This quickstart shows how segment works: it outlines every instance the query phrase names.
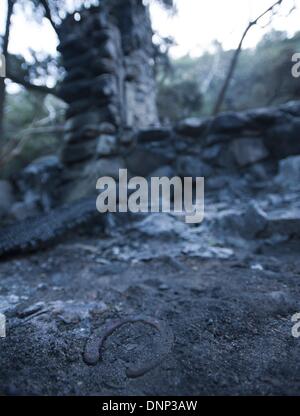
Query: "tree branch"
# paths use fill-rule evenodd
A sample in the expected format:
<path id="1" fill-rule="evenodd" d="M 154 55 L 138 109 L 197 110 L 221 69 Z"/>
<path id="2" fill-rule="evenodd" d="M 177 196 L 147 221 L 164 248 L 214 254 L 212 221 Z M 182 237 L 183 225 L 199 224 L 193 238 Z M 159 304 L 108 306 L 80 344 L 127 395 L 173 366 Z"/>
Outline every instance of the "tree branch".
<path id="1" fill-rule="evenodd" d="M 30 82 L 23 78 L 19 78 L 19 77 L 9 72 L 8 72 L 6 76 L 9 79 L 13 82 L 21 85 L 27 89 L 28 89 L 45 94 L 50 94 L 58 97 L 59 96 L 57 91 L 56 88 L 50 88 L 46 86 L 42 85 L 37 85 Z"/>
<path id="2" fill-rule="evenodd" d="M 278 0 L 266 10 L 262 13 L 254 20 L 250 21 L 243 34 L 240 41 L 238 46 L 234 53 L 233 57 L 231 61 L 229 69 L 223 85 L 220 92 L 218 97 L 213 111 L 213 115 L 216 115 L 220 110 L 224 101 L 228 88 L 235 70 L 242 47 L 245 38 L 251 28 L 258 23 L 258 21 L 270 12 L 272 12 L 276 6 L 280 6 L 283 0 Z"/>

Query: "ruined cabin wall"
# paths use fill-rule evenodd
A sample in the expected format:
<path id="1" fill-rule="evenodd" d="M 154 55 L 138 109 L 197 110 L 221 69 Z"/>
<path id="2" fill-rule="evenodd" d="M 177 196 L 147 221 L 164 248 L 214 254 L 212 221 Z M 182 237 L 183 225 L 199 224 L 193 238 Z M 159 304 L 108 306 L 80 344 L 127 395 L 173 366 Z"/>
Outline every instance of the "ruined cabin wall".
<path id="1" fill-rule="evenodd" d="M 248 183 L 261 186 L 262 182 L 275 185 L 274 178 L 280 171 L 282 175 L 278 183 L 285 187 L 300 186 L 300 142 L 299 138 L 300 122 L 300 101 L 285 104 L 278 107 L 257 109 L 239 113 L 224 113 L 212 118 L 199 119 L 195 118 L 186 119 L 174 126 L 142 129 L 137 131 L 120 132 L 118 144 L 114 155 L 100 157 L 87 163 L 72 164 L 72 168 L 65 166 L 63 169 L 55 155 L 37 159 L 23 171 L 20 186 L 23 202 L 16 204 L 13 211 L 16 218 L 21 219 L 26 215 L 38 214 L 36 203 L 45 210 L 59 205 L 57 192 L 65 175 L 69 175 L 69 187 L 63 184 L 63 201 L 72 200 L 95 192 L 95 185 L 98 178 L 106 175 L 118 178 L 118 168 L 123 167 L 129 168 L 129 175 L 149 177 L 158 176 L 205 177 L 205 190 L 224 190 L 227 186 L 233 189 L 238 184 L 237 192 L 241 183 L 240 178 L 249 179 Z M 240 179 L 237 183 L 234 178 Z"/>
<path id="2" fill-rule="evenodd" d="M 149 126 L 158 124 L 158 116 L 156 104 L 156 87 L 154 73 L 154 50 L 152 40 L 152 30 L 149 9 L 144 6 L 142 0 L 131 0 L 123 1 L 115 0 L 116 5 L 111 3 L 110 12 L 113 20 L 120 30 L 124 63 L 125 75 L 124 80 L 125 120 L 126 125 L 135 128 L 144 128 Z"/>
<path id="3" fill-rule="evenodd" d="M 250 174 L 259 180 L 268 180 L 278 173 L 280 161 L 289 157 L 300 155 L 300 101 L 294 101 L 276 107 L 255 109 L 242 112 L 226 112 L 210 118 L 195 118 L 185 119 L 173 127 L 162 129 L 143 130 L 137 133 L 135 141 L 135 149 L 128 157 L 128 163 L 132 172 L 137 175 L 151 176 L 159 170 L 159 174 L 176 175 L 183 177 L 205 177 L 207 188 L 222 188 L 228 179 L 234 175 L 244 176 Z M 138 159 L 145 160 L 146 156 L 153 161 L 152 165 L 143 163 Z M 133 156 L 138 149 L 139 158 Z"/>
<path id="4" fill-rule="evenodd" d="M 59 49 L 66 75 L 60 90 L 60 95 L 68 105 L 66 116 L 64 143 L 61 159 L 66 168 L 63 178 L 63 193 L 68 201 L 92 192 L 98 173 L 111 176 L 116 167 L 124 167 L 124 160 L 119 156 L 119 135 L 124 129 L 133 130 L 158 125 L 154 72 L 154 53 L 151 24 L 148 10 L 143 4 L 142 0 L 108 0 L 102 2 L 102 6 L 80 11 L 80 21 L 76 21 L 73 15 L 69 15 L 61 25 Z M 73 181 L 77 181 L 77 190 L 73 186 Z M 64 188 L 70 183 L 70 192 Z"/>
<path id="5" fill-rule="evenodd" d="M 143 4 L 141 0 L 118 0 L 103 3 L 103 7 L 99 7 L 81 11 L 81 21 L 75 21 L 73 15 L 68 16 L 60 28 L 60 45 L 58 49 L 62 55 L 62 61 L 67 73 L 62 86 L 60 95 L 69 105 L 67 113 L 67 120 L 91 109 L 99 111 L 98 121 L 107 121 L 113 123 L 116 127 L 125 126 L 135 128 L 142 128 L 158 124 L 154 71 L 154 50 L 152 42 L 152 34 L 151 23 L 148 10 Z M 66 126 L 67 130 L 72 130 L 72 121 Z"/>

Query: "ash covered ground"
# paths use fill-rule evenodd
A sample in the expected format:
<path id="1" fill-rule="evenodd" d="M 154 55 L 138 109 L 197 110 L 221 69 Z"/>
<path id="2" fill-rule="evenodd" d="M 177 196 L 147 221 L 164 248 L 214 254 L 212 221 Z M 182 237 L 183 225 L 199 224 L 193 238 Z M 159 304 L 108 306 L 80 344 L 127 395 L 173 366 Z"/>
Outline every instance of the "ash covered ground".
<path id="1" fill-rule="evenodd" d="M 221 192 L 207 192 L 206 197 L 206 215 L 203 224 L 191 226 L 176 216 L 165 214 L 148 214 L 133 218 L 127 214 L 109 214 L 106 230 L 92 223 L 66 236 L 56 245 L 39 252 L 3 260 L 0 265 L 0 305 L 7 318 L 7 337 L 0 340 L 0 388 L 3 395 L 280 395 L 298 395 L 300 390 L 299 367 L 300 340 L 292 336 L 292 316 L 300 310 L 300 263 L 299 254 L 300 240 L 299 191 L 286 189 L 279 192 L 275 184 L 264 185 L 262 190 L 254 189 L 241 178 L 231 178 L 235 193 L 229 183 Z M 87 350 L 94 360 L 93 366 L 86 358 Z"/>

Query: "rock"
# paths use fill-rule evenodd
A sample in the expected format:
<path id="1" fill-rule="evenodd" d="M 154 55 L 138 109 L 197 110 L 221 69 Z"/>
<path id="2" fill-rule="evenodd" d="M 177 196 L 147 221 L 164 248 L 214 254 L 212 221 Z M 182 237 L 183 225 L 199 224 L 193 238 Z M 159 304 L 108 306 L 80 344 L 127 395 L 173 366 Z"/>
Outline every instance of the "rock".
<path id="1" fill-rule="evenodd" d="M 233 141 L 230 145 L 230 150 L 232 151 L 236 161 L 238 165 L 243 167 L 258 162 L 267 158 L 269 153 L 264 144 L 262 138 L 242 138 Z"/>
<path id="2" fill-rule="evenodd" d="M 68 103 L 72 102 L 73 101 L 85 99 L 89 97 L 92 86 L 90 80 L 82 79 L 78 80 L 75 80 L 71 82 L 65 84 L 60 87 L 59 96 L 62 99 Z"/>
<path id="3" fill-rule="evenodd" d="M 279 107 L 281 111 L 285 112 L 292 115 L 292 116 L 299 117 L 300 117 L 300 102 L 298 101 L 291 101 Z"/>
<path id="4" fill-rule="evenodd" d="M 286 291 L 281 291 L 277 290 L 279 291 L 272 291 L 268 293 L 268 295 L 271 300 L 272 301 L 281 304 L 285 304 L 289 305 L 291 301 L 291 294 Z"/>
<path id="5" fill-rule="evenodd" d="M 189 118 L 185 119 L 182 121 L 177 125 L 175 130 L 180 134 L 185 135 L 192 137 L 200 137 L 205 131 L 207 127 L 207 120 L 193 117 L 194 118 Z"/>
<path id="6" fill-rule="evenodd" d="M 300 153 L 300 142 L 299 138 L 300 124 L 300 118 L 294 118 L 293 119 L 291 115 L 287 121 L 278 123 L 267 130 L 265 144 L 269 150 L 272 156 L 278 159 L 283 159 L 289 156 L 296 155 Z"/>
<path id="7" fill-rule="evenodd" d="M 247 116 L 248 116 L 250 120 L 250 124 L 255 125 L 258 127 L 264 127 L 266 128 L 271 125 L 278 120 L 281 116 L 281 115 L 280 111 L 274 109 L 268 108 L 261 108 L 257 109 L 247 111 Z"/>
<path id="8" fill-rule="evenodd" d="M 119 67 L 117 66 L 116 62 L 110 59 L 104 58 L 102 58 L 98 56 L 93 62 L 93 66 L 91 69 L 94 75 L 96 76 L 105 73 L 116 75 L 117 75 L 119 71 Z"/>
<path id="9" fill-rule="evenodd" d="M 126 165 L 131 172 L 135 175 L 137 175 L 145 177 L 149 175 L 154 171 L 163 166 L 168 165 L 171 161 L 169 157 L 161 151 L 157 151 L 144 148 L 140 147 L 136 147 L 133 151 L 128 154 L 125 159 Z"/>
<path id="10" fill-rule="evenodd" d="M 235 156 L 231 150 L 230 143 L 226 143 L 228 144 L 220 144 L 220 151 L 219 156 L 214 159 L 210 160 L 211 161 L 206 160 L 207 164 L 209 162 L 210 165 L 214 165 L 220 168 L 225 172 L 231 172 L 235 171 L 238 167 Z"/>
<path id="11" fill-rule="evenodd" d="M 250 184 L 255 187 L 257 183 L 260 187 L 260 183 L 267 181 L 271 179 L 272 180 L 274 175 L 273 174 L 274 167 L 272 161 L 270 161 L 270 163 L 265 162 L 267 161 L 263 161 L 251 165 L 248 169 L 249 174 L 250 174 L 254 182 Z"/>
<path id="12" fill-rule="evenodd" d="M 92 35 L 96 42 L 101 44 L 106 42 L 109 40 L 117 40 L 116 37 L 120 38 L 119 37 L 119 33 L 117 33 L 117 30 L 112 30 L 115 29 L 111 27 L 109 28 L 106 23 L 105 27 L 99 27 L 99 30 L 95 30 L 95 24 L 93 27 L 93 31 Z M 102 16 L 104 15 L 99 15 Z"/>
<path id="13" fill-rule="evenodd" d="M 139 74 L 135 79 L 125 83 L 125 90 L 127 107 L 126 116 L 126 125 L 132 128 L 146 128 L 150 126 L 158 124 L 158 120 L 157 109 L 155 101 L 156 98 L 154 81 L 150 81 L 146 78 L 146 74 Z"/>
<path id="14" fill-rule="evenodd" d="M 280 161 L 279 166 L 279 173 L 275 180 L 277 184 L 284 188 L 300 188 L 300 156 L 293 156 Z"/>
<path id="15" fill-rule="evenodd" d="M 231 180 L 227 177 L 223 175 L 219 175 L 217 176 L 212 176 L 212 177 L 207 179 L 205 183 L 206 188 L 210 190 L 218 190 L 225 189 L 230 181 Z"/>
<path id="16" fill-rule="evenodd" d="M 80 129 L 76 131 L 68 132 L 64 134 L 64 142 L 65 146 L 69 146 L 71 144 L 76 144 L 84 142 L 82 141 L 87 141 L 91 139 L 96 139 L 96 138 L 99 134 L 98 129 L 98 125 L 89 125 L 91 126 L 86 126 L 82 129 Z"/>
<path id="17" fill-rule="evenodd" d="M 60 182 L 62 169 L 62 165 L 59 159 L 56 155 L 49 155 L 37 159 L 30 163 L 22 172 L 17 181 L 19 188 L 23 195 L 25 205 L 17 205 L 14 207 L 15 213 L 23 210 L 25 212 L 32 210 L 34 210 L 34 206 L 39 207 L 44 211 L 48 211 L 55 205 L 58 195 L 57 187 Z"/>
<path id="18" fill-rule="evenodd" d="M 278 209 L 271 212 L 268 216 L 268 233 L 272 235 L 278 234 L 296 237 L 300 238 L 300 208 L 292 208 L 288 209 Z"/>
<path id="19" fill-rule="evenodd" d="M 242 237 L 249 240 L 253 239 L 258 238 L 261 233 L 266 230 L 268 223 L 268 219 L 266 213 L 258 206 L 256 202 L 251 202 L 248 208 L 243 212 L 238 212 L 230 211 L 227 213 L 225 212 L 219 219 L 219 224 L 221 227 L 221 229 L 225 229 L 227 232 L 237 234 Z"/>
<path id="20" fill-rule="evenodd" d="M 119 169 L 124 169 L 125 167 L 124 160 L 119 157 L 114 157 L 112 158 L 103 158 L 99 160 L 88 165 L 85 171 L 85 175 L 92 176 L 94 179 L 93 186 L 95 187 L 96 182 L 98 178 L 102 177 L 107 176 L 117 179 L 119 178 Z"/>
<path id="21" fill-rule="evenodd" d="M 64 66 L 68 71 L 75 68 L 86 68 L 84 69 L 90 68 L 91 64 L 92 61 L 98 57 L 98 53 L 97 49 L 89 48 L 86 53 L 77 54 L 74 58 L 72 58 L 68 56 L 63 57 L 63 64 Z"/>
<path id="22" fill-rule="evenodd" d="M 13 188 L 10 182 L 6 180 L 0 180 L 0 218 L 3 216 L 7 216 L 10 212 L 15 200 L 13 189 Z"/>
<path id="23" fill-rule="evenodd" d="M 160 237 L 175 237 L 185 232 L 186 226 L 181 222 L 180 222 L 173 217 L 167 214 L 163 213 L 158 213 L 156 214 L 150 214 L 143 220 L 135 225 L 135 229 L 148 236 L 149 237 L 157 238 Z"/>
<path id="24" fill-rule="evenodd" d="M 172 178 L 175 176 L 176 176 L 174 169 L 170 166 L 166 165 L 159 168 L 151 173 L 151 177 L 165 177 Z"/>
<path id="25" fill-rule="evenodd" d="M 201 156 L 204 161 L 208 161 L 210 162 L 214 161 L 218 159 L 222 150 L 222 146 L 218 144 L 212 146 L 204 148 L 202 152 L 201 151 Z"/>
<path id="26" fill-rule="evenodd" d="M 86 73 L 83 68 L 73 68 L 67 73 L 64 79 L 64 82 L 67 83 L 71 82 L 75 80 L 85 79 Z"/>
<path id="27" fill-rule="evenodd" d="M 213 171 L 211 167 L 207 164 L 201 161 L 201 159 L 196 157 L 190 156 L 182 156 L 177 158 L 177 171 L 180 177 L 192 177 L 194 178 L 199 177 L 208 177 L 212 175 Z"/>
<path id="28" fill-rule="evenodd" d="M 115 136 L 102 134 L 98 137 L 97 142 L 97 149 L 96 151 L 99 156 L 109 156 L 117 153 L 117 140 Z"/>
<path id="29" fill-rule="evenodd" d="M 244 214 L 244 227 L 241 228 L 241 232 L 246 236 L 251 238 L 256 237 L 263 231 L 264 231 L 267 226 L 268 221 L 266 213 L 259 207 L 257 203 L 252 201 Z"/>
<path id="30" fill-rule="evenodd" d="M 93 88 L 93 93 L 97 96 L 102 96 L 106 97 L 113 96 L 117 96 L 118 92 L 117 81 L 115 76 L 110 74 L 104 74 L 95 78 Z"/>
<path id="31" fill-rule="evenodd" d="M 158 128 L 153 128 L 143 129 L 138 132 L 137 137 L 137 141 L 140 143 L 158 141 L 167 140 L 170 138 L 171 134 L 171 130 L 166 128 L 160 128 L 156 127 Z"/>
<path id="32" fill-rule="evenodd" d="M 92 139 L 96 139 L 99 134 L 115 135 L 117 130 L 115 126 L 109 122 L 102 122 L 99 124 L 87 124 L 76 130 L 71 131 L 64 133 L 64 141 L 66 145 L 72 143 L 81 143 L 88 140 Z"/>
<path id="33" fill-rule="evenodd" d="M 249 121 L 248 117 L 244 114 L 241 113 L 227 112 L 219 115 L 213 120 L 210 127 L 210 131 L 213 132 L 224 132 L 240 130 L 247 127 L 247 124 Z"/>
<path id="34" fill-rule="evenodd" d="M 100 134 L 105 134 L 112 135 L 116 133 L 116 127 L 112 124 L 108 122 L 102 122 L 101 124 L 100 122 L 99 128 L 98 130 Z"/>
<path id="35" fill-rule="evenodd" d="M 28 201 L 22 202 L 18 202 L 14 203 L 11 209 L 11 213 L 14 218 L 19 221 L 36 216 L 40 213 L 40 209 L 38 207 L 38 201 L 37 199 L 35 200 Z"/>
<path id="36" fill-rule="evenodd" d="M 93 106 L 93 103 L 90 97 L 84 99 L 73 101 L 71 103 L 66 110 L 65 118 L 67 120 L 81 114 L 85 112 L 89 112 Z"/>
<path id="37" fill-rule="evenodd" d="M 101 48 L 99 48 L 99 56 L 102 58 L 110 59 L 112 60 L 116 60 L 118 57 L 118 52 L 116 46 L 113 41 L 114 40 L 108 40 L 104 44 L 103 43 Z"/>
<path id="38" fill-rule="evenodd" d="M 0 313 L 8 313 L 6 312 L 12 311 L 16 308 L 16 304 L 20 301 L 20 298 L 18 296 L 14 295 L 6 296 L 0 295 Z"/>
<path id="39" fill-rule="evenodd" d="M 119 137 L 119 141 L 121 145 L 128 146 L 136 142 L 136 135 L 134 131 L 132 129 L 128 128 L 125 128 L 120 132 Z"/>
<path id="40" fill-rule="evenodd" d="M 69 186 L 64 190 L 64 202 L 72 202 L 77 200 L 88 196 L 95 195 L 95 201 L 96 199 L 96 186 L 97 180 L 101 177 L 109 176 L 117 180 L 119 179 L 119 169 L 123 169 L 126 168 L 124 161 L 121 157 L 110 157 L 108 158 L 103 158 L 96 160 L 90 160 L 87 164 L 80 167 L 80 171 L 75 180 L 71 181 Z"/>
<path id="41" fill-rule="evenodd" d="M 207 146 L 213 145 L 217 143 L 227 143 L 234 139 L 235 138 L 231 135 L 227 133 L 223 133 L 219 132 L 221 133 L 209 133 L 205 139 L 205 142 Z"/>
<path id="42" fill-rule="evenodd" d="M 69 164 L 80 162 L 85 160 L 91 157 L 95 154 L 96 146 L 96 142 L 93 140 L 89 141 L 76 144 L 68 144 L 70 145 L 64 147 L 61 156 L 62 163 Z"/>
<path id="43" fill-rule="evenodd" d="M 251 270 L 258 271 L 264 271 L 264 267 L 260 264 L 258 263 L 253 264 L 251 266 Z"/>
<path id="44" fill-rule="evenodd" d="M 70 131 L 80 129 L 85 125 L 90 125 L 90 124 L 94 125 L 98 125 L 99 121 L 99 116 L 98 112 L 94 111 L 90 111 L 83 114 L 81 114 L 69 119 L 65 124 L 65 131 Z"/>

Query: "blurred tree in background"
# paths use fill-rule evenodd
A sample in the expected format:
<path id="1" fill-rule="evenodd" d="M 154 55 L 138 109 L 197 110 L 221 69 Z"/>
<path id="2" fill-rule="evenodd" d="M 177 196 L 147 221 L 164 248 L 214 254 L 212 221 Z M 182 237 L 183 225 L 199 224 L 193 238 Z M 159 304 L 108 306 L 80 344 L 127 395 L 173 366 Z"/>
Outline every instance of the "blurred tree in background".
<path id="1" fill-rule="evenodd" d="M 270 31 L 259 43 L 255 49 L 244 49 L 241 53 L 239 61 L 228 92 L 222 107 L 223 111 L 232 110 L 237 111 L 252 108 L 280 104 L 292 100 L 300 99 L 300 79 L 293 78 L 291 74 L 292 65 L 291 60 L 293 54 L 299 51 L 300 39 L 300 32 L 296 33 L 294 37 L 288 38 L 286 32 Z M 192 116 L 199 116 L 211 114 L 216 97 L 223 81 L 234 51 L 224 51 L 219 43 L 214 43 L 214 52 L 207 52 L 198 58 L 192 58 L 188 56 L 175 60 L 171 60 L 171 68 L 166 72 L 159 71 L 157 78 L 158 84 L 158 104 L 161 120 L 175 121 L 188 114 Z M 176 100 L 180 91 L 181 96 Z"/>

